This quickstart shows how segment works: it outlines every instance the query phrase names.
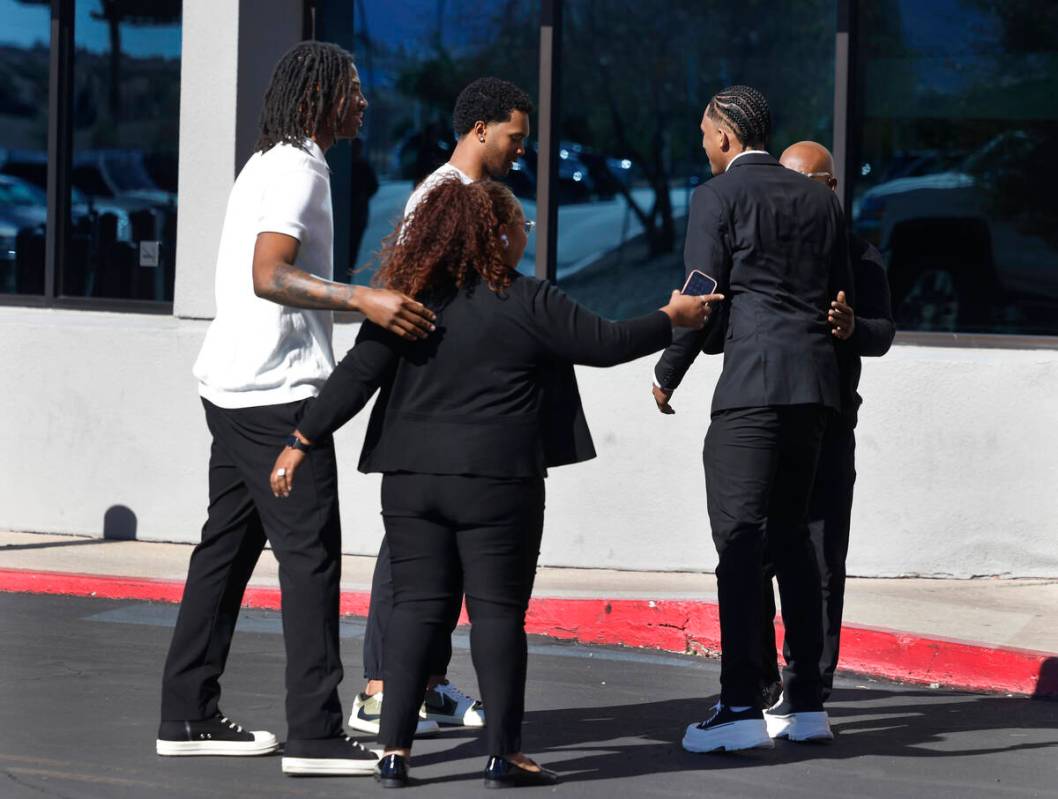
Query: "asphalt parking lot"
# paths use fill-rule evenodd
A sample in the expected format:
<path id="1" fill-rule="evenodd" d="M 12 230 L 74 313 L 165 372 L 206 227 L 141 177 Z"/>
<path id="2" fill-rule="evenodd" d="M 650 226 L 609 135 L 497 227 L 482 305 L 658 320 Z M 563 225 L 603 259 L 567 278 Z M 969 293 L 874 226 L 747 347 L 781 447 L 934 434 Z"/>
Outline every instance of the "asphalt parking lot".
<path id="1" fill-rule="evenodd" d="M 1058 703 L 938 691 L 853 679 L 841 680 L 829 707 L 837 739 L 830 745 L 777 744 L 776 750 L 724 755 L 690 755 L 678 745 L 686 724 L 705 717 L 718 686 L 718 663 L 700 658 L 652 654 L 636 650 L 578 646 L 532 639 L 524 741 L 528 752 L 563 776 L 555 791 L 570 796 L 674 797 L 712 795 L 728 797 L 1058 797 Z M 154 603 L 0 593 L 0 795 L 3 799 L 149 797 L 346 797 L 378 794 L 380 788 L 369 778 L 287 779 L 280 774 L 279 758 L 158 758 L 154 753 L 160 671 L 177 607 Z M 283 653 L 278 613 L 248 610 L 239 625 L 225 682 L 224 712 L 247 726 L 285 733 L 282 713 Z M 432 797 L 461 797 L 480 792 L 485 754 L 474 732 L 452 729 L 416 745 L 412 763 L 413 791 Z M 342 697 L 347 708 L 359 686 L 362 623 L 352 619 L 343 625 L 343 654 L 347 668 Z M 470 692 L 475 685 L 464 633 L 459 635 L 451 677 Z"/>

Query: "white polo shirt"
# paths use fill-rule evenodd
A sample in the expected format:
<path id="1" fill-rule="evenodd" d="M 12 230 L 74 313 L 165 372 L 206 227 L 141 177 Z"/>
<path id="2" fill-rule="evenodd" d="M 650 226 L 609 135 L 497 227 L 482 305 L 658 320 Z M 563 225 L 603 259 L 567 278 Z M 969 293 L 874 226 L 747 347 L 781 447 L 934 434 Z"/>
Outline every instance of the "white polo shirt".
<path id="1" fill-rule="evenodd" d="M 254 295 L 251 263 L 258 232 L 276 232 L 294 237 L 300 242 L 296 267 L 329 281 L 333 274 L 333 224 L 329 168 L 318 145 L 307 140 L 305 151 L 289 144 L 279 144 L 263 154 L 255 153 L 237 176 L 228 201 L 217 260 L 215 288 L 217 311 L 193 369 L 201 396 L 219 407 L 232 409 L 288 403 L 315 396 L 335 366 L 332 348 L 333 312 L 287 307 Z"/>

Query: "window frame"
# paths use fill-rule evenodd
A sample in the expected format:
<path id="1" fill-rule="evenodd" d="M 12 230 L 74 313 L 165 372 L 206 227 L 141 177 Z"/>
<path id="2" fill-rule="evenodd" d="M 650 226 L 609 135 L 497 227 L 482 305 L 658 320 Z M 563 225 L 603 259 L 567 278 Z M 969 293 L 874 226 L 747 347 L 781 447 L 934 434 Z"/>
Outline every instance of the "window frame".
<path id="1" fill-rule="evenodd" d="M 69 253 L 73 142 L 73 98 L 75 43 L 74 34 L 76 0 L 51 0 L 50 7 L 49 73 L 47 153 L 48 164 L 46 185 L 47 203 L 44 268 L 44 294 L 0 294 L 0 306 L 10 306 L 172 315 L 174 301 L 72 296 L 62 296 L 62 267 Z"/>

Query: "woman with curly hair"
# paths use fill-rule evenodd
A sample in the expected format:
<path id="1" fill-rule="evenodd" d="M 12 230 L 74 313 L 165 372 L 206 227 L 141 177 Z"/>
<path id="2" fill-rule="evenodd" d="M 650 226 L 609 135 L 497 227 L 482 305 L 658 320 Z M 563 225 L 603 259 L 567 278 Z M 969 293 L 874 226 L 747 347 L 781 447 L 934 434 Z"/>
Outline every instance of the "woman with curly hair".
<path id="1" fill-rule="evenodd" d="M 674 326 L 701 327 L 716 296 L 690 297 L 674 292 L 668 304 L 652 314 L 622 322 L 605 321 L 578 305 L 549 283 L 516 273 L 531 227 L 510 190 L 491 180 L 468 184 L 452 179 L 438 183 L 383 248 L 377 283 L 419 299 L 437 314 L 437 331 L 426 340 L 410 344 L 366 321 L 354 346 L 337 368 L 294 432 L 302 448 L 285 448 L 272 468 L 271 485 L 277 496 L 290 496 L 298 466 L 312 467 L 312 444 L 327 440 L 379 390 L 358 465 L 362 472 L 382 472 L 382 510 L 390 551 L 395 599 L 384 645 L 385 698 L 379 740 L 386 746 L 378 777 L 386 787 L 403 787 L 428 670 L 428 653 L 434 636 L 446 636 L 451 603 L 459 601 L 461 579 L 471 622 L 471 653 L 489 719 L 485 731 L 490 754 L 484 775 L 486 787 L 553 783 L 557 777 L 522 754 L 521 737 L 527 654 L 524 618 L 534 579 L 543 525 L 546 468 L 595 457 L 573 374 L 573 363 L 610 367 L 666 348 Z"/>

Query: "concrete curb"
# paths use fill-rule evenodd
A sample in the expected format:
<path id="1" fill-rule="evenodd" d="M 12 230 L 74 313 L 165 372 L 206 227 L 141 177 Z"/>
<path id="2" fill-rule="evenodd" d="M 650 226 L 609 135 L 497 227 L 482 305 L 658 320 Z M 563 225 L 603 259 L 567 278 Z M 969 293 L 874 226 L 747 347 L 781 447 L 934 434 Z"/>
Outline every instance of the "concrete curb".
<path id="1" fill-rule="evenodd" d="M 1058 697 L 1058 654 L 921 636 L 884 629 L 846 626 L 842 634 L 842 670 L 910 683 L 1037 697 Z M 716 603 L 677 600 L 595 599 L 536 597 L 531 600 L 526 621 L 527 632 L 580 643 L 618 645 L 715 656 L 721 651 L 718 609 Z M 184 585 L 179 581 L 0 568 L 0 592 L 70 595 L 117 599 L 132 599 L 179 603 Z M 281 605 L 279 588 L 249 587 L 244 597 L 244 607 L 279 610 Z M 347 591 L 341 594 L 340 613 L 349 616 L 367 616 L 369 592 Z M 781 625 L 777 625 L 777 636 L 781 642 Z M 465 611 L 460 623 L 466 623 Z"/>

